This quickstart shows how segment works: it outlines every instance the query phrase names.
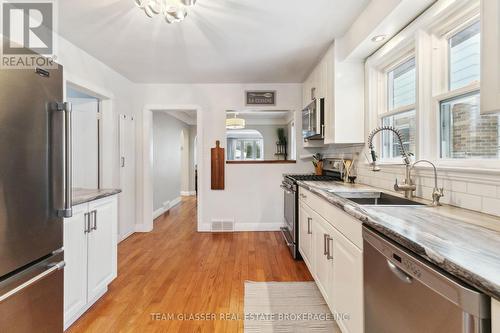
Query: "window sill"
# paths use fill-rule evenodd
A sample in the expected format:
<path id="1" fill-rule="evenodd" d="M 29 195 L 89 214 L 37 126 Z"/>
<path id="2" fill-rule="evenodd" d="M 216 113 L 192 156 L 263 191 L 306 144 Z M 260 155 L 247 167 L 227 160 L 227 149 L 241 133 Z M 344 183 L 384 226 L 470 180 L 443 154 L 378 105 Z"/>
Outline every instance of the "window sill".
<path id="1" fill-rule="evenodd" d="M 250 160 L 246 161 L 226 161 L 226 164 L 294 164 L 297 162 L 294 160 Z"/>

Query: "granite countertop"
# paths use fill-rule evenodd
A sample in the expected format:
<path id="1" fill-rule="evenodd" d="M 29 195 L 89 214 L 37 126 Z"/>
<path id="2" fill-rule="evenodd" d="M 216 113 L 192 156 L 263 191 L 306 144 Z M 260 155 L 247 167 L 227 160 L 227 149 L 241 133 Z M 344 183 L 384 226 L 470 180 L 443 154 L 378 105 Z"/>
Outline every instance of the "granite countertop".
<path id="1" fill-rule="evenodd" d="M 85 203 L 117 194 L 121 192 L 121 189 L 91 189 L 73 188 L 72 193 L 72 200 L 73 206 Z"/>
<path id="2" fill-rule="evenodd" d="M 446 205 L 441 207 L 421 206 L 361 206 L 326 190 L 341 192 L 348 192 L 377 191 L 393 193 L 369 186 L 346 184 L 338 182 L 309 182 L 305 181 L 298 184 L 323 198 L 397 243 L 428 260 L 452 275 L 466 282 L 495 299 L 500 300 L 500 218 L 485 214 Z M 420 199 L 416 201 L 430 204 L 430 201 Z"/>

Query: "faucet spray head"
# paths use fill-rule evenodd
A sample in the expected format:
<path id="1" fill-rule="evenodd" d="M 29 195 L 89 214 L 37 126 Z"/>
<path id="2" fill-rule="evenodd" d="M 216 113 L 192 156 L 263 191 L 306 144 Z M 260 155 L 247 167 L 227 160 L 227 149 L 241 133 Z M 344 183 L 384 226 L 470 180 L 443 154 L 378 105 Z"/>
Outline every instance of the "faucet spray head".
<path id="1" fill-rule="evenodd" d="M 377 172 L 381 170 L 377 163 L 377 158 L 375 150 L 372 147 L 371 151 L 372 163 L 372 170 L 373 172 Z"/>

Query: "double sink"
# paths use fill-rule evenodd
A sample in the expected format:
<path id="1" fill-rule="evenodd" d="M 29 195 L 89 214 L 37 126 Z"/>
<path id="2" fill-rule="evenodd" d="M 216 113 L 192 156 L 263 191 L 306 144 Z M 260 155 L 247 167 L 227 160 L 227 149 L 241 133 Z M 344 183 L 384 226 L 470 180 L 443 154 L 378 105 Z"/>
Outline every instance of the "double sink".
<path id="1" fill-rule="evenodd" d="M 417 202 L 401 197 L 388 194 L 384 192 L 375 191 L 369 192 L 360 191 L 358 192 L 340 192 L 333 190 L 328 190 L 328 192 L 333 193 L 337 195 L 350 201 L 360 205 L 383 206 L 426 206 L 424 204 Z"/>

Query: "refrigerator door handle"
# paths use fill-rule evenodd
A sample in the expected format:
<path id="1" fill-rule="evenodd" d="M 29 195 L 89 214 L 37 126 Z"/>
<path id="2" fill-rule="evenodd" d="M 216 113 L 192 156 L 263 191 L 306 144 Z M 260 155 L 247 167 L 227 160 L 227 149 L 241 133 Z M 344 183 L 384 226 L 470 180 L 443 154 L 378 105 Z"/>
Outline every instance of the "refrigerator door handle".
<path id="1" fill-rule="evenodd" d="M 64 260 L 59 262 L 47 265 L 48 269 L 25 282 L 15 288 L 4 294 L 0 295 L 0 303 L 4 301 L 25 289 L 35 283 L 49 275 L 59 270 L 64 268 L 65 264 Z"/>
<path id="2" fill-rule="evenodd" d="M 57 103 L 57 111 L 64 112 L 64 208 L 59 211 L 59 216 L 66 218 L 72 217 L 72 123 L 72 105 L 68 101 L 63 103 Z"/>

